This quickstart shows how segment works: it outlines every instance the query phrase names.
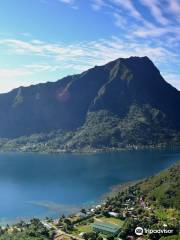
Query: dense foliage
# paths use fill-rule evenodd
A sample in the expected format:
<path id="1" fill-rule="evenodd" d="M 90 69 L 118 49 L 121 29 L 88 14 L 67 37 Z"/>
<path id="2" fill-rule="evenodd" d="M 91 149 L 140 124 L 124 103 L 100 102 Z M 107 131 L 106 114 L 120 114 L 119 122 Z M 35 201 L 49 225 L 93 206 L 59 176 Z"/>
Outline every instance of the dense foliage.
<path id="1" fill-rule="evenodd" d="M 151 204 L 152 204 L 158 207 L 160 206 L 166 208 L 174 208 L 180 211 L 180 164 L 176 164 L 176 165 L 165 171 L 156 176 L 148 178 L 149 179 L 145 180 L 137 185 L 146 197 L 147 200 L 151 202 Z"/>
<path id="2" fill-rule="evenodd" d="M 180 163 L 179 163 L 164 171 L 159 174 L 149 178 L 131 186 L 124 190 L 119 192 L 112 197 L 108 198 L 104 209 L 103 210 L 103 214 L 113 211 L 119 213 L 119 218 L 125 219 L 122 230 L 119 235 L 122 239 L 126 239 L 127 235 L 135 236 L 134 229 L 138 226 L 148 229 L 172 229 L 173 231 L 172 236 L 165 236 L 165 234 L 149 234 L 146 239 L 153 239 L 157 240 L 159 239 L 163 240 L 168 239 L 179 239 L 180 221 L 180 188 L 179 190 L 180 182 Z"/>
<path id="3" fill-rule="evenodd" d="M 32 219 L 30 222 L 30 223 L 21 222 L 11 227 L 1 228 L 0 231 L 0 240 L 49 240 L 51 237 L 52 233 L 47 230 L 40 221 L 39 219 Z"/>
<path id="4" fill-rule="evenodd" d="M 149 105 L 144 105 L 140 106 L 134 103 L 131 107 L 126 117 L 122 119 L 117 115 L 111 113 L 105 110 L 101 110 L 96 112 L 89 112 L 83 126 L 74 131 L 69 132 L 60 130 L 52 131 L 48 133 L 34 134 L 27 137 L 26 136 L 14 139 L 0 139 L 0 150 L 5 151 L 27 151 L 50 152 L 73 151 L 81 151 L 104 150 L 114 149 L 131 148 L 153 147 L 172 146 L 170 145 L 176 146 L 180 145 L 180 134 L 179 132 L 167 127 L 166 118 L 163 113 L 156 109 L 151 108 Z"/>
<path id="5" fill-rule="evenodd" d="M 28 87 L 21 87 L 5 94 L 0 94 L 0 150 L 7 150 L 30 151 L 50 151 L 55 152 L 62 151 L 102 149 L 150 146 L 178 145 L 180 142 L 180 93 L 163 79 L 159 71 L 147 57 L 131 57 L 127 59 L 120 58 L 103 66 L 95 67 L 85 72 L 64 78 L 56 82 L 50 83 L 40 84 Z"/>

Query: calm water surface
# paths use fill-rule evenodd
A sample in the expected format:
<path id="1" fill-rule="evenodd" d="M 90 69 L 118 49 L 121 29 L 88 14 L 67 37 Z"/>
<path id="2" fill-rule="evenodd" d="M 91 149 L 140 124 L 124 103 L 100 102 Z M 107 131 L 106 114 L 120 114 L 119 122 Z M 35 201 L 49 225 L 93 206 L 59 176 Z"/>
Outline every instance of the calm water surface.
<path id="1" fill-rule="evenodd" d="M 91 204 L 96 201 L 114 185 L 133 180 L 141 179 L 154 174 L 180 160 L 180 150 L 157 150 L 135 151 L 127 151 L 116 153 L 102 153 L 85 155 L 83 154 L 66 154 L 58 155 L 5 153 L 0 154 L 0 223 L 23 219 L 35 216 L 39 217 L 50 216 L 56 217 L 63 212 L 68 213 L 73 212 L 85 205 Z"/>

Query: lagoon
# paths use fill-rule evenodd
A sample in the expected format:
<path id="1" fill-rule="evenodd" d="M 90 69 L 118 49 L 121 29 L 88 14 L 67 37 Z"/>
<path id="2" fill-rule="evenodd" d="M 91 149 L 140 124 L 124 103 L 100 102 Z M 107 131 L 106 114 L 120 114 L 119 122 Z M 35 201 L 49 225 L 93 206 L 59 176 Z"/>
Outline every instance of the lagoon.
<path id="1" fill-rule="evenodd" d="M 180 149 L 169 150 L 165 149 L 163 150 L 149 150 L 127 151 L 108 153 L 82 154 L 63 154 L 59 155 L 31 153 L 0 153 L 0 223 L 10 223 L 24 219 L 28 219 L 32 217 L 43 217 L 47 216 L 56 217 L 63 213 L 67 214 L 78 211 L 81 208 L 90 205 L 99 201 L 103 194 L 111 190 L 112 186 L 144 178 L 155 174 L 180 160 Z"/>

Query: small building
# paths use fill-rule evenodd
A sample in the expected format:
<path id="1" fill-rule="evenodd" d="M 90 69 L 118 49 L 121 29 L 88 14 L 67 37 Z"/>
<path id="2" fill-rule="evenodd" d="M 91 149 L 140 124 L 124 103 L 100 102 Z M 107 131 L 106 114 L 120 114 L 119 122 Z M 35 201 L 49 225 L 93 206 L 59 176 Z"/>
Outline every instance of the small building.
<path id="1" fill-rule="evenodd" d="M 101 205 L 96 205 L 96 209 L 100 209 L 101 207 Z"/>
<path id="2" fill-rule="evenodd" d="M 81 237 L 83 237 L 85 234 L 85 232 L 82 232 L 78 235 Z"/>
<path id="3" fill-rule="evenodd" d="M 93 208 L 89 210 L 93 213 L 95 212 L 95 209 Z"/>
<path id="4" fill-rule="evenodd" d="M 110 216 L 114 217 L 118 217 L 119 215 L 119 213 L 113 212 L 108 212 Z"/>
<path id="5" fill-rule="evenodd" d="M 105 234 L 106 235 L 112 236 L 116 236 L 119 232 L 121 228 L 122 227 L 112 224 L 110 224 L 101 222 L 97 222 L 91 225 L 93 229 L 93 231 Z"/>

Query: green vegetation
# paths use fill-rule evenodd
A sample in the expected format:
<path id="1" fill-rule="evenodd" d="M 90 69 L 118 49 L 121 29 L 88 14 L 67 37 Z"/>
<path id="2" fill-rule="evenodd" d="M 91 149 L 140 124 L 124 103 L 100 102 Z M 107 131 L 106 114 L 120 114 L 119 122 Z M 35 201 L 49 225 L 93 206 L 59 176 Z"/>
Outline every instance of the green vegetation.
<path id="1" fill-rule="evenodd" d="M 174 236 L 164 237 L 160 238 L 160 240 L 179 240 L 180 237 L 178 235 Z"/>
<path id="2" fill-rule="evenodd" d="M 97 218 L 99 221 L 109 224 L 113 224 L 121 226 L 123 225 L 124 221 L 118 218 L 107 216 L 109 217 L 101 216 Z"/>
<path id="3" fill-rule="evenodd" d="M 118 193 L 114 196 L 107 199 L 105 207 L 104 212 L 108 213 L 108 211 L 114 211 L 118 213 L 120 218 L 125 220 L 123 225 L 122 230 L 119 235 L 123 240 L 127 235 L 131 235 L 135 237 L 134 230 L 137 226 L 141 226 L 148 229 L 172 229 L 175 236 L 164 237 L 163 234 L 150 234 L 147 239 L 179 239 L 180 237 L 178 234 L 180 229 L 180 193 L 179 189 L 180 183 L 180 162 L 169 169 L 164 171 L 157 175 L 149 178 L 131 186 L 125 189 Z"/>
<path id="4" fill-rule="evenodd" d="M 5 228 L 0 228 L 0 240 L 48 240 L 51 238 L 52 234 L 49 230 L 47 230 L 40 221 L 39 219 L 32 219 L 28 224 L 24 222 L 23 221 L 17 224 L 10 227 L 8 226 Z"/>
<path id="5" fill-rule="evenodd" d="M 126 59 L 121 58 L 111 62 L 103 66 L 93 68 L 80 74 L 66 77 L 56 82 L 35 85 L 27 87 L 22 87 L 15 89 L 8 93 L 4 94 L 0 94 L 0 151 L 7 151 L 51 152 L 76 151 L 92 151 L 128 149 L 136 148 L 174 146 L 180 145 L 180 93 L 163 79 L 159 71 L 154 65 L 148 57 L 131 57 Z"/>
<path id="6" fill-rule="evenodd" d="M 146 240 L 179 240 L 180 238 L 179 232 L 180 228 L 180 202 L 179 188 L 180 180 L 180 162 L 170 168 L 156 175 L 134 184 L 123 186 L 116 194 L 110 195 L 101 204 L 89 209 L 82 209 L 81 213 L 65 217 L 64 215 L 54 221 L 48 218 L 43 221 L 36 219 L 31 220 L 30 223 L 26 223 L 22 222 L 12 226 L 0 229 L 0 240 L 60 240 L 62 236 L 66 239 L 102 240 L 104 237 L 108 240 L 127 239 L 138 239 L 138 237 L 135 233 L 135 228 L 140 226 L 144 229 L 151 229 L 153 230 L 160 229 L 164 231 L 168 229 L 172 231 L 169 233 L 165 233 L 161 232 L 157 233 L 144 233 L 141 239 Z M 109 223 L 114 229 L 118 229 L 117 233 L 113 236 L 108 231 L 104 232 L 99 231 L 92 226 L 107 226 Z"/>
<path id="7" fill-rule="evenodd" d="M 68 132 L 66 131 L 58 130 L 47 133 L 34 134 L 27 137 L 26 136 L 13 139 L 0 139 L 0 151 L 13 151 L 36 152 L 54 152 L 77 151 L 87 151 L 114 150 L 138 148 L 151 147 L 179 146 L 180 144 L 180 133 L 176 131 L 166 127 L 166 119 L 163 113 L 158 110 L 154 109 L 147 105 L 142 106 L 132 105 L 127 116 L 122 119 L 116 115 L 104 110 L 101 110 L 97 112 L 89 112 L 84 125 L 75 131 Z"/>
<path id="8" fill-rule="evenodd" d="M 105 202 L 96 208 L 95 208 L 93 213 L 90 213 L 89 218 L 82 219 L 75 223 L 72 231 L 69 231 L 74 235 L 79 235 L 80 232 L 85 232 L 84 238 L 89 240 L 104 237 L 111 239 L 116 239 L 118 237 L 124 240 L 127 239 L 127 236 L 133 236 L 136 240 L 135 229 L 138 226 L 148 229 L 168 229 L 172 230 L 172 234 L 155 233 L 157 234 L 145 234 L 142 239 L 154 240 L 179 239 L 180 221 L 180 212 L 179 205 L 180 196 L 179 198 L 180 162 L 170 168 L 154 176 L 129 186 L 127 185 L 117 192 L 107 197 Z M 121 228 L 121 230 L 117 237 L 104 236 L 101 234 L 94 233 L 90 225 L 95 222 L 97 222 L 113 224 Z M 169 194 L 169 189 L 173 189 L 173 194 Z M 87 210 L 84 217 L 88 215 L 90 210 Z M 115 213 L 116 217 L 110 215 L 111 213 Z M 166 205 L 163 199 L 163 195 L 166 200 Z M 86 212 L 83 209 L 82 212 Z"/>
<path id="9" fill-rule="evenodd" d="M 156 176 L 149 178 L 146 180 L 142 182 L 137 185 L 146 197 L 146 199 L 152 203 L 153 205 L 158 207 L 160 206 L 166 208 L 170 208 L 180 210 L 180 187 L 179 189 L 180 183 L 180 164 L 178 164 L 163 172 Z M 172 210 L 168 213 L 174 215 L 173 210 Z"/>
<path id="10" fill-rule="evenodd" d="M 78 230 L 78 233 L 85 232 L 91 232 L 91 230 L 92 230 L 90 225 L 80 225 L 75 228 Z"/>

